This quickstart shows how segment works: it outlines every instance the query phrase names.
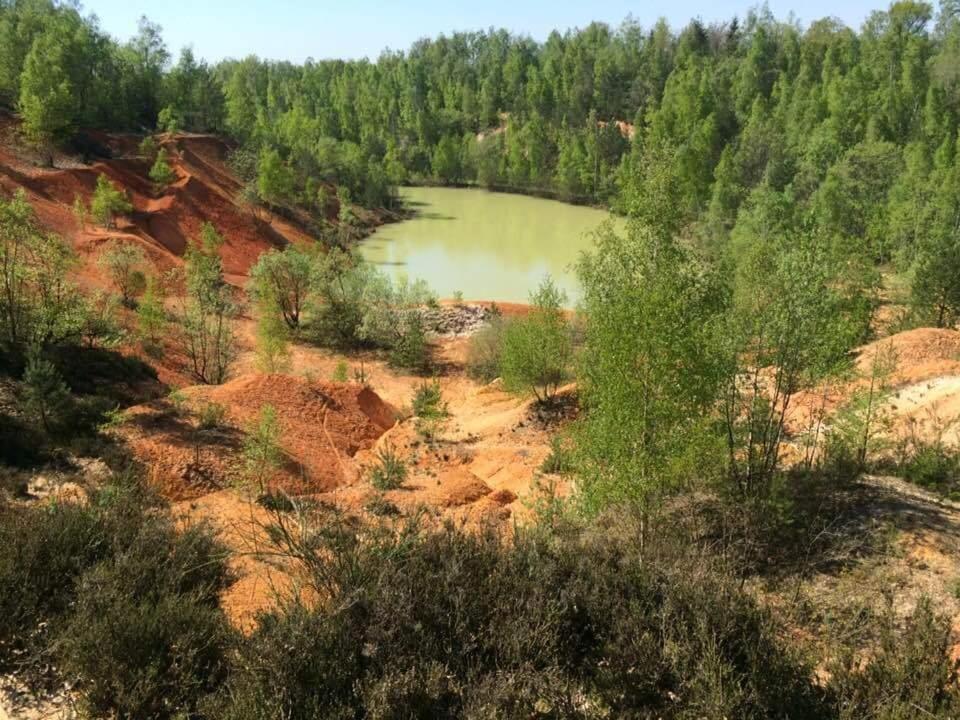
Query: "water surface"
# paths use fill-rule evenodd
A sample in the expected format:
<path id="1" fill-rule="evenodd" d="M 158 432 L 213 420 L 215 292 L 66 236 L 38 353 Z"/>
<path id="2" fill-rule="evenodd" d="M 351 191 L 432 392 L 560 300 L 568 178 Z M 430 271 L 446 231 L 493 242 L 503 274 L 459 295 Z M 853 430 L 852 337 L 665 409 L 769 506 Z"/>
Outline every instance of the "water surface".
<path id="1" fill-rule="evenodd" d="M 606 211 L 570 205 L 556 201 L 476 189 L 402 188 L 401 197 L 417 212 L 413 219 L 384 226 L 360 245 L 362 255 L 395 277 L 402 275 L 425 280 L 441 298 L 450 298 L 459 290 L 465 299 L 527 302 L 530 293 L 548 272 L 567 293 L 571 307 L 579 296 L 579 289 L 572 267 L 582 251 L 590 246 L 589 233 L 610 216 Z"/>

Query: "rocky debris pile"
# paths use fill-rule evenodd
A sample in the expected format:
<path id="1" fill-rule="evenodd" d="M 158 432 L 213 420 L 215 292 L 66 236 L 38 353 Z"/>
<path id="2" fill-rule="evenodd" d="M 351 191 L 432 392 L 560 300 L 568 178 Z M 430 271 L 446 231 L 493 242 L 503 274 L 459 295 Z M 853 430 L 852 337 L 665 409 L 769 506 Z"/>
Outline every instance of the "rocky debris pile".
<path id="1" fill-rule="evenodd" d="M 475 333 L 489 320 L 491 313 L 490 308 L 477 304 L 457 304 L 424 308 L 422 316 L 426 328 L 430 331 L 443 336 L 463 336 Z"/>

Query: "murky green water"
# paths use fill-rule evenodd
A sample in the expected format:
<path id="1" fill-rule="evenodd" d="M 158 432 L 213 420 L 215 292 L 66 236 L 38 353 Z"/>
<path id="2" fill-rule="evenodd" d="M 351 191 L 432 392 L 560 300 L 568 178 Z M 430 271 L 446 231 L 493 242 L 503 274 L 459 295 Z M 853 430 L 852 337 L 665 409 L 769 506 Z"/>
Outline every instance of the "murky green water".
<path id="1" fill-rule="evenodd" d="M 547 273 L 566 291 L 572 307 L 578 297 L 579 291 L 572 265 L 591 243 L 587 235 L 609 216 L 605 211 L 569 205 L 557 201 L 471 189 L 437 188 L 403 188 L 402 194 L 406 202 L 417 210 L 417 216 L 411 220 L 383 227 L 360 245 L 365 258 L 392 274 L 424 279 L 441 298 L 450 298 L 459 290 L 465 299 L 479 299 L 509 302 L 526 302 L 530 293 Z"/>

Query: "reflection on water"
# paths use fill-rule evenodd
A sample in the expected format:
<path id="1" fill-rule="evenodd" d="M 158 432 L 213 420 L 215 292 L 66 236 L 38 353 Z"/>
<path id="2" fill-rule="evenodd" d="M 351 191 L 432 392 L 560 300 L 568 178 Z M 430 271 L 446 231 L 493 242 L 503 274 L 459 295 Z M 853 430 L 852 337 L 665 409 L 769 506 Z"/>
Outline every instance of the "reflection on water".
<path id="1" fill-rule="evenodd" d="M 573 305 L 579 293 L 572 267 L 580 253 L 590 245 L 589 233 L 610 216 L 606 212 L 543 199 L 471 189 L 451 188 L 406 188 L 401 192 L 407 204 L 415 209 L 417 216 L 405 222 L 384 226 L 360 246 L 362 254 L 390 274 L 422 278 L 442 297 L 450 297 L 459 290 L 466 299 L 488 299 L 509 302 L 526 302 L 531 291 L 548 272 L 567 293 Z"/>

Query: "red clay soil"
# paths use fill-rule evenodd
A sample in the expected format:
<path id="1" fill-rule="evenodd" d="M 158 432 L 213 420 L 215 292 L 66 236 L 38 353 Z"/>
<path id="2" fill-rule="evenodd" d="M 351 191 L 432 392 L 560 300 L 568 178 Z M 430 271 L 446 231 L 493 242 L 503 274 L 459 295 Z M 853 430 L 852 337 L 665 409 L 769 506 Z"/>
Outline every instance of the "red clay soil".
<path id="1" fill-rule="evenodd" d="M 66 238 L 75 246 L 85 264 L 79 276 L 92 285 L 104 285 L 95 265 L 97 250 L 107 239 L 118 238 L 141 245 L 159 271 L 178 265 L 190 240 L 197 238 L 204 223 L 209 222 L 226 238 L 221 252 L 227 277 L 239 284 L 262 252 L 291 243 L 312 241 L 302 224 L 262 212 L 263 219 L 256 218 L 235 201 L 242 186 L 225 164 L 230 145 L 215 136 L 184 134 L 159 136 L 178 180 L 158 193 L 148 177 L 152 159 L 136 157 L 137 137 L 93 132 L 85 133 L 102 146 L 108 148 L 115 156 L 87 166 L 71 158 L 57 157 L 57 168 L 41 168 L 32 163 L 16 140 L 17 121 L 8 115 L 0 117 L 0 195 L 9 195 L 19 188 L 24 189 L 42 225 Z M 134 208 L 129 217 L 118 219 L 117 228 L 79 227 L 73 212 L 74 199 L 79 196 L 89 206 L 99 174 L 105 175 L 127 194 Z"/>
<path id="2" fill-rule="evenodd" d="M 296 495 L 324 492 L 355 481 L 359 475 L 353 459 L 358 451 L 370 449 L 381 435 L 394 424 L 395 412 L 371 390 L 358 385 L 314 382 L 301 378 L 278 375 L 255 375 L 242 377 L 217 387 L 195 387 L 184 390 L 190 412 L 176 412 L 168 400 L 130 409 L 122 432 L 137 457 L 147 466 L 150 483 L 173 501 L 196 498 L 225 487 L 244 483 L 241 452 L 247 430 L 256 422 L 264 405 L 274 407 L 280 429 L 280 443 L 286 458 L 282 468 L 266 481 L 269 486 Z M 225 420 L 214 430 L 199 430 L 195 416 L 205 403 L 217 403 L 225 409 Z"/>

